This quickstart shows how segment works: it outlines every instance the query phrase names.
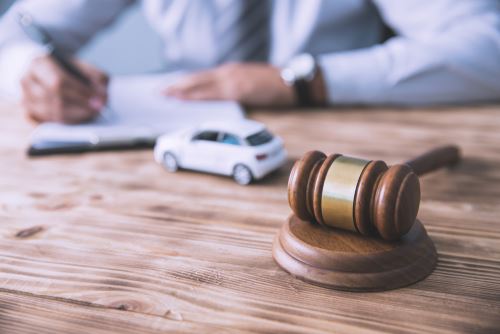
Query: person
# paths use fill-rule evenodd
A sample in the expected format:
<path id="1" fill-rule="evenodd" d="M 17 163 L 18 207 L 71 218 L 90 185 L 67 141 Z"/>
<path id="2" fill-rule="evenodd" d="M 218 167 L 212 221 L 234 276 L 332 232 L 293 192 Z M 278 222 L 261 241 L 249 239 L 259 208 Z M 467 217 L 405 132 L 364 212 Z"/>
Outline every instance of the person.
<path id="1" fill-rule="evenodd" d="M 249 106 L 343 105 L 350 104 L 373 105 L 397 104 L 401 105 L 474 103 L 499 100 L 500 93 L 500 2 L 496 0 L 438 0 L 430 1 L 408 0 L 305 0 L 142 0 L 142 6 L 148 20 L 164 41 L 164 55 L 168 70 L 188 69 L 191 73 L 164 91 L 166 95 L 191 100 L 230 99 Z M 101 70 L 75 58 L 75 63 L 94 83 L 89 87 L 83 85 L 62 69 L 27 38 L 16 22 L 18 13 L 27 12 L 50 33 L 57 45 L 73 55 L 98 32 L 110 25 L 134 0 L 24 0 L 16 3 L 0 21 L 0 77 L 10 84 L 20 81 L 23 108 L 34 120 L 76 123 L 94 117 L 106 102 L 107 75 Z M 14 58 L 23 66 L 9 66 Z M 386 26 L 394 32 L 388 39 Z"/>

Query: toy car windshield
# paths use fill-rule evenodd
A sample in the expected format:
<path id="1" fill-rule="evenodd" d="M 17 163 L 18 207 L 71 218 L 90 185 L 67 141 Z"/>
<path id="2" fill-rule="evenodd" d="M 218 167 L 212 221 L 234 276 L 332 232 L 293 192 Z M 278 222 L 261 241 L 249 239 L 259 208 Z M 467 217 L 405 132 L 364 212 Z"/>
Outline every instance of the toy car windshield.
<path id="1" fill-rule="evenodd" d="M 266 130 L 263 130 L 255 134 L 251 135 L 246 138 L 246 140 L 250 146 L 257 146 L 265 144 L 273 140 L 273 136 L 270 132 Z"/>

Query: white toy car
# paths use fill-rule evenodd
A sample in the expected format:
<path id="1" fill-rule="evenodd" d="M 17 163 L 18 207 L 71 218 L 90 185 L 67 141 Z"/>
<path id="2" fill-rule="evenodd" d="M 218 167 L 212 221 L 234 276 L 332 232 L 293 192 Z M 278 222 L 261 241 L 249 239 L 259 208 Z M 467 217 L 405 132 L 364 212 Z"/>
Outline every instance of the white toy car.
<path id="1" fill-rule="evenodd" d="M 155 160 L 166 168 L 170 173 L 182 168 L 232 176 L 237 183 L 244 185 L 248 184 L 253 180 L 259 179 L 282 166 L 286 159 L 286 151 L 283 146 L 282 140 L 268 132 L 263 124 L 248 120 L 220 122 L 205 123 L 195 128 L 164 135 L 158 138 L 154 151 Z"/>

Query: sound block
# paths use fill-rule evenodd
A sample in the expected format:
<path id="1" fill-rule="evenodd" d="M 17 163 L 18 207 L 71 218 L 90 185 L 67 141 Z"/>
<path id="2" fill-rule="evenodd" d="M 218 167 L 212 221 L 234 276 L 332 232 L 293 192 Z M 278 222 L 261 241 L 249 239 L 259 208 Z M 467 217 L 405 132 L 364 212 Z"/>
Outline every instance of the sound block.
<path id="1" fill-rule="evenodd" d="M 399 240 L 390 242 L 377 238 L 366 237 L 352 232 L 335 229 L 304 221 L 293 215 L 291 215 L 275 237 L 273 245 L 273 256 L 276 262 L 286 271 L 297 278 L 315 284 L 339 290 L 356 291 L 380 291 L 393 289 L 409 285 L 425 278 L 434 270 L 437 260 L 437 255 L 435 247 L 421 222 L 418 219 L 408 233 Z"/>

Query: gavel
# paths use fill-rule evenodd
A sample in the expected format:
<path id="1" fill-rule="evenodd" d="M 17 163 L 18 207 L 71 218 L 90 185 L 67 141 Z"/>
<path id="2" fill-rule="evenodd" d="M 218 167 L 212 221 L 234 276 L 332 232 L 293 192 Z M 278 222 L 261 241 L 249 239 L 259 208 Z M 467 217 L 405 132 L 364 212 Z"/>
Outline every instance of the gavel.
<path id="1" fill-rule="evenodd" d="M 461 159 L 458 147 L 451 145 L 437 148 L 404 163 L 388 167 L 386 163 L 380 160 L 367 160 L 336 154 L 326 156 L 322 151 L 309 151 L 294 164 L 288 183 L 288 198 L 290 206 L 296 216 L 301 219 L 332 227 L 348 230 L 368 236 L 377 235 L 386 240 L 397 240 L 409 231 L 416 219 L 420 203 L 420 185 L 418 177 L 440 168 L 456 164 Z"/>

